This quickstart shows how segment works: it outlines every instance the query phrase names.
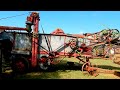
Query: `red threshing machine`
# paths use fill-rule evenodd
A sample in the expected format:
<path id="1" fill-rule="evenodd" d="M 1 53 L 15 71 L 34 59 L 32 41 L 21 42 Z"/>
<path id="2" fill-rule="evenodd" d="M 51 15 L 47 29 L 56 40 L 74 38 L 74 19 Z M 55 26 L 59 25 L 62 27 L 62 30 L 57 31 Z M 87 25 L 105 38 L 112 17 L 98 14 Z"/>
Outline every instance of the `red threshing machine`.
<path id="1" fill-rule="evenodd" d="M 101 35 L 101 32 L 96 33 L 92 34 L 87 33 L 82 35 L 76 34 L 65 34 L 63 30 L 59 29 L 58 29 L 54 31 L 50 34 L 45 34 L 43 29 L 42 28 L 43 33 L 39 33 L 39 22 L 40 20 L 39 13 L 35 12 L 32 12 L 27 18 L 26 24 L 26 28 L 12 27 L 4 26 L 0 26 L 1 33 L 0 34 L 0 51 L 1 61 L 0 65 L 1 67 L 5 67 L 4 63 L 8 62 L 12 67 L 13 71 L 18 72 L 25 72 L 32 69 L 39 67 L 44 70 L 47 70 L 51 64 L 55 64 L 61 60 L 56 61 L 56 58 L 63 56 L 63 59 L 68 56 L 69 58 L 71 57 L 75 57 L 82 62 L 83 62 L 82 70 L 86 70 L 90 73 L 94 71 L 95 70 L 92 66 L 91 68 L 91 64 L 89 60 L 90 58 L 94 58 L 93 52 L 92 51 L 95 46 L 110 44 L 112 40 L 118 39 L 119 36 L 115 37 L 114 35 L 113 37 L 113 32 L 117 32 L 116 36 L 117 34 L 118 36 L 119 31 L 115 29 L 111 30 L 107 30 L 107 35 Z M 23 30 L 28 32 L 18 32 L 19 30 Z M 4 69 L 1 69 L 1 72 L 4 72 Z"/>

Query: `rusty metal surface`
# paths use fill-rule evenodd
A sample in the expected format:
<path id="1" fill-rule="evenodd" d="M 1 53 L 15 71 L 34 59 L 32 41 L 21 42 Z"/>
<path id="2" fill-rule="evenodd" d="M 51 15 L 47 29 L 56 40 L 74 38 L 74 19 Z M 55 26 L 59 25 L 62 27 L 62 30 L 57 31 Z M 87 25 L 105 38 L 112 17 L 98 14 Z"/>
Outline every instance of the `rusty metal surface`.
<path id="1" fill-rule="evenodd" d="M 13 38 L 12 33 L 1 32 L 0 35 L 0 40 L 10 39 L 8 40 L 13 41 Z"/>
<path id="2" fill-rule="evenodd" d="M 6 37 L 11 38 L 13 40 L 14 40 L 14 36 L 15 34 L 15 39 L 14 43 L 15 41 L 14 48 L 12 49 L 19 50 L 24 50 L 22 51 L 26 50 L 30 51 L 31 49 L 31 39 L 28 35 L 27 33 L 21 33 L 7 32 Z M 64 48 L 64 44 L 70 42 L 68 41 L 74 37 L 69 37 L 58 35 L 54 35 L 48 34 L 46 35 L 49 39 L 50 43 L 52 47 L 53 52 L 54 51 L 58 50 L 56 51 L 59 52 L 66 52 L 67 53 L 71 51 L 72 50 L 69 46 L 65 48 Z M 48 50 L 48 46 L 47 45 L 43 34 L 39 34 L 39 45 L 41 45 L 42 46 Z M 57 50 L 57 48 L 61 46 L 63 46 L 63 48 Z M 41 46 L 40 48 L 39 46 L 39 50 L 42 50 Z M 4 36 L 3 33 L 2 35 Z"/>
<path id="3" fill-rule="evenodd" d="M 114 46 L 115 50 L 115 54 L 120 54 L 120 45 L 116 45 Z"/>
<path id="4" fill-rule="evenodd" d="M 89 66 L 85 69 L 88 69 L 86 70 L 88 73 L 89 74 L 96 77 L 97 76 L 101 73 L 108 74 L 112 74 L 117 76 L 120 77 L 120 72 L 115 70 L 104 69 L 96 67 Z"/>
<path id="5" fill-rule="evenodd" d="M 5 30 L 26 30 L 24 31 L 28 30 L 26 28 L 16 27 L 4 26 L 0 26 L 0 29 Z"/>
<path id="6" fill-rule="evenodd" d="M 68 41 L 74 37 L 65 36 L 57 35 L 46 34 L 47 38 L 48 37 L 53 51 L 54 51 L 58 50 L 56 51 L 58 52 L 67 53 L 71 51 L 72 49 L 68 46 L 69 47 L 65 47 L 64 48 L 64 44 L 70 42 Z M 14 49 L 19 50 L 31 50 L 31 40 L 29 36 L 28 37 L 27 33 L 16 33 L 15 38 L 15 42 Z M 48 51 L 48 47 L 45 40 L 44 35 L 45 34 L 39 34 L 39 45 L 40 45 L 47 49 Z M 78 38 L 78 46 L 82 45 L 80 44 L 84 42 L 85 42 L 87 46 L 91 44 L 91 40 L 84 39 L 82 38 Z M 14 32 L 10 32 L 12 33 L 9 33 L 5 36 L 11 39 L 12 41 L 14 38 Z M 62 46 L 63 46 L 63 48 L 57 50 L 58 46 L 59 47 Z M 117 49 L 119 49 L 118 47 L 115 51 L 116 51 L 117 54 L 119 50 Z M 39 50 L 43 50 L 40 46 L 39 49 Z M 76 39 L 75 37 L 74 39 Z"/>
<path id="7" fill-rule="evenodd" d="M 63 53 L 64 56 L 64 53 L 68 53 L 72 51 L 73 50 L 69 47 L 71 46 L 65 47 L 64 44 L 69 42 L 70 39 L 77 39 L 77 38 L 69 36 L 61 35 L 46 34 L 39 34 L 39 45 L 43 46 L 44 48 L 48 50 L 48 47 L 46 43 L 44 35 L 48 37 L 50 43 L 53 51 L 56 51 L 60 53 Z M 31 40 L 29 36 L 28 37 L 27 33 L 16 33 L 15 36 L 15 42 L 14 49 L 17 50 L 27 51 L 31 51 Z M 86 47 L 87 46 L 91 45 L 91 40 L 86 39 L 82 38 L 78 38 L 78 46 L 80 46 L 82 42 L 86 43 Z M 14 32 L 9 32 L 7 36 L 9 36 L 13 41 L 14 37 Z M 39 46 L 39 51 L 42 50 L 44 50 L 40 47 Z M 58 49 L 57 48 L 59 47 L 62 46 L 62 48 Z M 119 49 L 114 50 L 117 52 L 118 50 Z"/>
<path id="8" fill-rule="evenodd" d="M 15 43 L 13 49 L 14 50 L 23 50 L 21 51 L 27 50 L 25 51 L 29 50 L 27 51 L 31 50 L 31 40 L 27 34 L 25 33 L 15 33 Z M 14 40 L 14 32 L 8 32 L 7 35 L 8 36 L 13 40 Z"/>
<path id="9" fill-rule="evenodd" d="M 66 43 L 68 43 L 71 38 L 72 37 L 61 36 L 51 35 L 49 34 L 45 36 L 49 37 L 48 38 L 52 47 L 53 52 L 54 51 L 58 50 L 56 51 L 59 52 L 65 52 L 63 51 L 68 52 L 72 50 L 70 47 L 64 48 L 64 45 Z M 39 44 L 48 50 L 48 47 L 45 40 L 44 35 L 39 35 Z M 61 46 L 63 46 L 63 48 L 57 50 L 57 48 Z M 41 50 L 43 49 L 41 48 L 40 48 Z"/>
<path id="10" fill-rule="evenodd" d="M 54 51 L 59 47 L 63 45 L 64 47 L 64 44 L 69 42 L 69 40 L 74 39 L 76 40 L 78 38 L 66 36 L 56 35 L 47 34 L 46 36 L 49 38 L 50 43 L 52 47 L 53 52 Z M 48 50 L 48 47 L 45 40 L 44 36 L 45 35 L 39 34 L 39 44 Z M 90 45 L 90 40 L 79 38 L 78 39 L 78 46 L 82 45 L 80 44 L 84 42 L 84 44 L 85 42 L 87 46 Z M 61 50 L 57 51 L 60 52 L 64 52 L 65 51 L 67 53 L 71 51 L 72 50 L 69 46 L 67 47 L 62 49 L 61 47 Z"/>
<path id="11" fill-rule="evenodd" d="M 16 34 L 15 45 L 15 49 L 29 50 L 31 50 L 31 41 L 29 37 L 25 34 Z"/>

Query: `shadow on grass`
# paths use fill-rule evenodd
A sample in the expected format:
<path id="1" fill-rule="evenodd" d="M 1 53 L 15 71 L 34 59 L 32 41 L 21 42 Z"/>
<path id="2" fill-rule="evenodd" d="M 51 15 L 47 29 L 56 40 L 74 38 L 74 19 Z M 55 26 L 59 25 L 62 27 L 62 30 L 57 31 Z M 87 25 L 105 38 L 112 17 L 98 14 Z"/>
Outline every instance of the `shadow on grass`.
<path id="1" fill-rule="evenodd" d="M 119 70 L 120 72 L 120 67 L 116 67 L 108 65 L 97 65 L 97 67 L 105 69 L 115 70 Z"/>
<path id="2" fill-rule="evenodd" d="M 54 72 L 59 70 L 63 71 L 70 70 L 81 70 L 82 64 L 81 64 L 74 62 L 69 62 L 63 61 L 60 63 L 55 65 L 51 65 L 50 69 L 47 71 L 45 72 Z"/>
<path id="3" fill-rule="evenodd" d="M 57 79 L 61 78 L 59 74 L 62 72 L 67 72 L 65 71 L 69 72 L 66 70 L 81 70 L 81 67 L 82 65 L 78 63 L 74 62 L 75 63 L 71 62 L 73 63 L 69 62 L 67 64 L 67 61 L 63 61 L 55 65 L 51 65 L 51 67 L 49 68 L 50 69 L 45 71 L 41 70 L 37 70 L 30 72 L 29 72 L 25 74 L 14 74 L 16 73 L 12 74 L 14 73 L 8 74 L 2 74 L 2 79 Z"/>
<path id="4" fill-rule="evenodd" d="M 63 72 L 67 72 L 65 71 L 69 72 L 66 70 L 81 70 L 81 67 L 82 65 L 78 63 L 73 63 L 75 64 L 71 63 L 73 64 L 69 63 L 72 65 L 69 65 L 66 61 L 62 61 L 61 63 L 55 65 L 51 65 L 51 67 L 49 68 L 50 69 L 45 71 L 41 70 L 36 71 L 21 75 L 17 75 L 17 76 L 13 78 L 15 79 L 60 79 L 61 78 L 60 73 Z"/>
<path id="5" fill-rule="evenodd" d="M 61 63 L 55 65 L 51 65 L 50 69 L 46 71 L 39 70 L 25 74 L 20 75 L 20 74 L 15 76 L 14 79 L 60 79 L 61 78 L 60 73 L 63 72 L 69 72 L 70 71 L 71 73 L 71 70 L 75 70 L 73 71 L 78 70 L 76 71 L 80 70 L 81 71 L 82 64 L 80 64 L 76 62 L 73 63 L 75 64 L 71 63 L 68 64 L 67 61 L 64 61 L 60 62 Z M 111 66 L 105 65 L 97 65 L 97 67 L 105 69 L 114 70 L 120 70 L 120 68 L 118 67 Z"/>

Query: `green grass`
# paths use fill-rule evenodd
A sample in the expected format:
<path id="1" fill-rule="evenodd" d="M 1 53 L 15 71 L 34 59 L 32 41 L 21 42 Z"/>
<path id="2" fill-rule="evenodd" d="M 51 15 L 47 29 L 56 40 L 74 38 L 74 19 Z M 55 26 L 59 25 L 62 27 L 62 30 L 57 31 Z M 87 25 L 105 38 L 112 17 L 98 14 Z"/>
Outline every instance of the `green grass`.
<path id="1" fill-rule="evenodd" d="M 60 64 L 54 65 L 52 66 L 52 70 L 50 71 L 43 72 L 41 71 L 37 72 L 33 72 L 22 75 L 18 75 L 13 79 L 120 79 L 120 77 L 114 76 L 116 75 L 108 74 L 103 74 L 101 73 L 96 77 L 90 75 L 85 72 L 82 72 L 81 70 L 82 62 L 81 64 L 77 63 L 79 62 L 77 59 L 73 58 L 66 58 L 59 63 Z M 113 63 L 112 60 L 108 60 L 96 59 L 92 59 L 90 60 L 92 64 L 96 65 L 98 67 L 105 68 L 103 69 L 115 70 L 120 71 L 120 65 L 118 65 Z M 74 62 L 75 64 L 75 66 L 71 67 L 67 66 L 67 61 Z"/>

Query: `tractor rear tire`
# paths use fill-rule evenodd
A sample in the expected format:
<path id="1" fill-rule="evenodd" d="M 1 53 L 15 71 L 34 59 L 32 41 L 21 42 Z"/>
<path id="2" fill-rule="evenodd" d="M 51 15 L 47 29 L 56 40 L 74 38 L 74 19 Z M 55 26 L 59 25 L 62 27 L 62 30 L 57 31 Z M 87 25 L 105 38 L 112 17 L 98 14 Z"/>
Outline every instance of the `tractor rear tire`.
<path id="1" fill-rule="evenodd" d="M 15 58 L 12 63 L 12 68 L 14 73 L 19 73 L 24 74 L 22 73 L 27 73 L 29 69 L 29 63 L 26 58 L 22 57 L 17 57 L 19 58 Z"/>

